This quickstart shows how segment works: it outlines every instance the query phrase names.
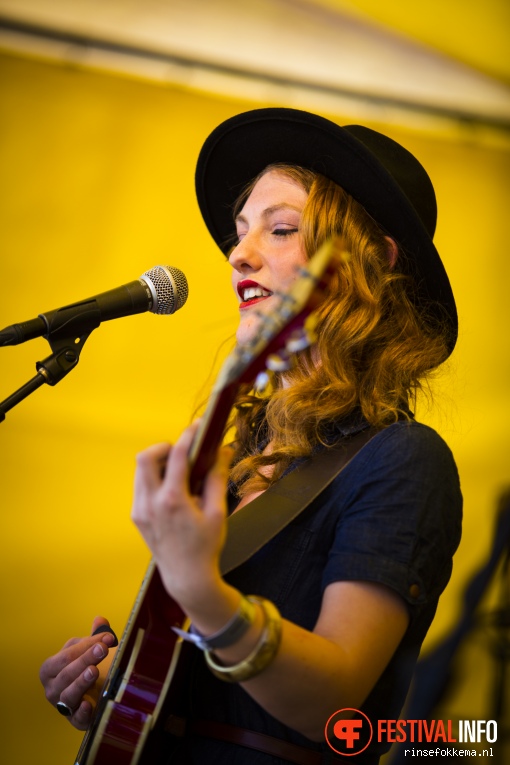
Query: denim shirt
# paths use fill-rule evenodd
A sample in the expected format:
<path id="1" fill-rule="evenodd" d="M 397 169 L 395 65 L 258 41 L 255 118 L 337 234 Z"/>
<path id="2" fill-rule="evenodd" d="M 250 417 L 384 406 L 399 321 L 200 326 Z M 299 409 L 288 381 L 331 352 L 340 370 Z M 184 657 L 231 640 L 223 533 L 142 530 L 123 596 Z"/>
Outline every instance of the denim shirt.
<path id="1" fill-rule="evenodd" d="M 377 731 L 377 719 L 397 719 L 403 705 L 420 648 L 435 613 L 439 597 L 451 576 L 453 555 L 460 541 L 462 501 L 457 470 L 450 449 L 433 429 L 413 421 L 396 423 L 377 433 L 327 488 L 292 522 L 252 557 L 225 578 L 245 594 L 256 594 L 274 601 L 284 618 L 312 631 L 319 615 L 324 590 L 331 583 L 341 581 L 363 581 L 381 583 L 398 593 L 408 606 L 410 621 L 405 635 L 392 659 L 361 708 Z M 196 719 L 217 720 L 254 730 L 323 752 L 323 762 L 353 761 L 351 757 L 334 755 L 326 743 L 318 745 L 279 722 L 261 708 L 240 686 L 227 684 L 213 677 L 199 655 L 194 667 L 189 714 Z M 283 760 L 232 744 L 197 737 L 192 743 L 193 763 L 214 765 L 283 765 Z M 355 757 L 357 765 L 377 763 L 380 756 L 390 746 L 373 740 L 367 751 Z M 361 422 L 352 422 L 341 429 L 344 435 L 353 434 L 367 425 Z"/>

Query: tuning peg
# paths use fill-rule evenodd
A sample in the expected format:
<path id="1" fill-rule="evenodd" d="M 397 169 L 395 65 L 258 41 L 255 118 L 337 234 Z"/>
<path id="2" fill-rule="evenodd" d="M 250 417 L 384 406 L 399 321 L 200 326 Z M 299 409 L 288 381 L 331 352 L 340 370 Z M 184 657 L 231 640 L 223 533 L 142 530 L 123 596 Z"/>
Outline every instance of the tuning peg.
<path id="1" fill-rule="evenodd" d="M 310 337 L 308 333 L 304 330 L 301 330 L 292 334 L 286 344 L 286 350 L 290 353 L 298 353 L 303 350 L 310 346 L 314 339 Z"/>
<path id="2" fill-rule="evenodd" d="M 281 372 L 289 370 L 295 362 L 294 357 L 289 354 L 284 350 L 277 354 L 270 354 L 266 360 L 266 365 L 269 370 L 275 372 Z"/>
<path id="3" fill-rule="evenodd" d="M 265 370 L 258 373 L 255 380 L 254 385 L 254 391 L 260 395 L 263 395 L 271 384 L 272 383 L 273 373 Z"/>
<path id="4" fill-rule="evenodd" d="M 310 317 L 305 325 L 301 329 L 297 330 L 291 334 L 289 339 L 286 344 L 286 348 L 289 353 L 295 354 L 307 348 L 317 341 L 317 336 L 314 328 L 317 322 Z"/>
<path id="5" fill-rule="evenodd" d="M 275 291 L 273 294 L 277 296 L 279 299 L 278 313 L 284 318 L 287 319 L 295 315 L 296 303 L 297 302 L 295 296 L 291 293 L 287 292 Z M 299 273 L 301 274 L 301 270 Z"/>

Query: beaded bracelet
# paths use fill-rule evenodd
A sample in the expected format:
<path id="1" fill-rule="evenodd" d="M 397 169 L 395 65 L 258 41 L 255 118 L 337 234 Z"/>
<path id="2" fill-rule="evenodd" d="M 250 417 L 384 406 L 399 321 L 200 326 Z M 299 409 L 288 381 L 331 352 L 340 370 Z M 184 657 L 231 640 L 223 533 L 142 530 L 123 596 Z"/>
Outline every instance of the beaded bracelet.
<path id="1" fill-rule="evenodd" d="M 243 682 L 252 678 L 261 673 L 275 658 L 281 642 L 281 617 L 279 611 L 271 601 L 253 596 L 248 596 L 248 600 L 252 603 L 258 603 L 261 607 L 264 618 L 264 628 L 261 636 L 256 646 L 247 658 L 235 665 L 223 666 L 214 659 L 210 650 L 205 650 L 205 659 L 212 673 L 218 678 L 231 683 Z"/>
<path id="2" fill-rule="evenodd" d="M 241 594 L 241 600 L 238 609 L 224 627 L 210 636 L 203 636 L 192 624 L 187 632 L 176 627 L 171 628 L 186 641 L 191 642 L 203 651 L 219 649 L 229 647 L 238 641 L 248 630 L 253 623 L 255 618 L 255 608 L 252 601 Z"/>

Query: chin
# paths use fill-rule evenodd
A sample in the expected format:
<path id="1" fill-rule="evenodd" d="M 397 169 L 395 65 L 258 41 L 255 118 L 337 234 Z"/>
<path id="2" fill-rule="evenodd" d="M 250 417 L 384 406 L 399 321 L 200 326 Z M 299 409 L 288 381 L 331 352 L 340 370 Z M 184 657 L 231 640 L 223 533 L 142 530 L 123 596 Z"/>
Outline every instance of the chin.
<path id="1" fill-rule="evenodd" d="M 244 319 L 242 318 L 239 326 L 236 332 L 237 343 L 240 345 L 246 344 L 252 340 L 257 336 L 258 324 L 255 317 L 247 317 Z"/>

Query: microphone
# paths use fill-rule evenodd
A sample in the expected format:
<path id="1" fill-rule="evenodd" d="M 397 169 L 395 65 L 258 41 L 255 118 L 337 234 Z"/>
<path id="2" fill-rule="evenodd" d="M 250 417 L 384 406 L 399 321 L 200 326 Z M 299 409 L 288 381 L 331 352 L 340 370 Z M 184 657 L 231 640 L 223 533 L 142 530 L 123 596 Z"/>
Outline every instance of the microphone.
<path id="1" fill-rule="evenodd" d="M 59 336 L 78 335 L 85 331 L 89 332 L 98 326 L 101 322 L 147 311 L 162 315 L 172 314 L 183 306 L 188 296 L 188 284 L 184 273 L 177 268 L 158 265 L 148 270 L 138 279 L 90 298 L 38 315 L 38 318 L 9 326 L 0 331 L 0 346 L 16 345 L 40 336 L 53 337 L 58 333 Z"/>

